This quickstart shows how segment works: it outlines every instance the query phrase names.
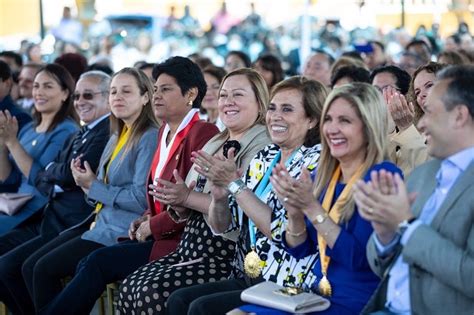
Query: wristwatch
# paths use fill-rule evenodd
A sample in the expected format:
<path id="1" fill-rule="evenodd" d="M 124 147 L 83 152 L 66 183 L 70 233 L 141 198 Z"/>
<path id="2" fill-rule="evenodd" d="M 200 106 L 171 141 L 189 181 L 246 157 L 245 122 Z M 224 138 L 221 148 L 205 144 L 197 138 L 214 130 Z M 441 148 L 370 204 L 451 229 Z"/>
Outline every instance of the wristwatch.
<path id="1" fill-rule="evenodd" d="M 245 183 L 240 179 L 237 179 L 228 184 L 227 188 L 229 191 L 234 197 L 247 188 Z"/>
<path id="2" fill-rule="evenodd" d="M 416 217 L 411 217 L 413 218 L 403 220 L 403 221 L 398 224 L 397 231 L 399 235 L 403 235 L 404 232 L 408 229 L 409 225 L 415 221 L 416 219 Z"/>
<path id="3" fill-rule="evenodd" d="M 314 218 L 313 225 L 314 223 L 321 224 L 327 219 L 328 215 L 326 214 L 318 214 L 317 216 L 316 214 L 315 220 Z"/>

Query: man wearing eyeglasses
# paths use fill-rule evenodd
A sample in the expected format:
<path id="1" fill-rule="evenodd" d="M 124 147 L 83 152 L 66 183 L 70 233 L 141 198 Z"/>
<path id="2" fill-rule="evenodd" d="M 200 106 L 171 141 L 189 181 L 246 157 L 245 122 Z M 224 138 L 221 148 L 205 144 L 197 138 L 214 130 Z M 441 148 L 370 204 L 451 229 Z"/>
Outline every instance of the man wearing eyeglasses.
<path id="1" fill-rule="evenodd" d="M 83 74 L 77 83 L 74 95 L 74 106 L 83 124 L 81 130 L 71 137 L 66 143 L 64 148 L 53 162 L 46 166 L 45 170 L 31 173 L 39 175 L 30 179 L 42 193 L 49 197 L 49 202 L 43 211 L 19 227 L 0 237 L 0 297 L 13 313 L 22 313 L 21 306 L 21 297 L 15 297 L 9 292 L 17 292 L 17 288 L 25 286 L 22 275 L 22 266 L 25 260 L 36 252 L 43 250 L 41 247 L 57 236 L 61 232 L 84 221 L 94 209 L 86 203 L 83 192 L 75 183 L 71 173 L 70 165 L 73 158 L 81 156 L 90 163 L 92 169 L 97 169 L 102 152 L 109 138 L 109 118 L 108 90 L 110 82 L 110 76 L 100 71 L 91 71 Z"/>

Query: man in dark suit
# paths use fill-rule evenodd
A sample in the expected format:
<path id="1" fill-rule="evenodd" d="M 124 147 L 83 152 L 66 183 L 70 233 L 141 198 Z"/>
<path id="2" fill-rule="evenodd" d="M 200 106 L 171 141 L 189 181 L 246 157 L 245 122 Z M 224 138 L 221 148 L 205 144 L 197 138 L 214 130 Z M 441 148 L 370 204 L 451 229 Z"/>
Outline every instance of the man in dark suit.
<path id="1" fill-rule="evenodd" d="M 471 87 L 474 79 L 474 66 L 454 66 L 440 72 L 423 108 L 425 113 L 417 126 L 423 131 L 427 141 L 428 152 L 434 159 L 416 168 L 407 180 L 406 186 L 399 176 L 394 177 L 386 173 L 372 174 L 372 184 L 357 183 L 354 196 L 362 216 L 373 223 L 374 233 L 367 247 L 368 259 L 373 271 L 382 277 L 382 282 L 362 313 L 367 314 L 473 314 L 474 306 L 474 91 Z"/>
<path id="2" fill-rule="evenodd" d="M 29 179 L 37 186 L 40 191 L 49 197 L 49 202 L 43 211 L 15 229 L 0 238 L 0 298 L 14 314 L 28 313 L 29 310 L 22 309 L 21 297 L 12 296 L 9 289 L 15 286 L 25 286 L 21 274 L 21 267 L 24 261 L 35 251 L 66 229 L 83 221 L 94 209 L 86 203 L 83 191 L 75 184 L 70 167 L 72 159 L 81 155 L 83 160 L 87 160 L 93 169 L 97 168 L 103 150 L 109 138 L 109 115 L 108 92 L 111 77 L 100 71 L 90 71 L 82 75 L 77 84 L 74 96 L 74 106 L 81 120 L 85 125 L 67 141 L 63 150 L 56 159 L 52 162 L 34 178 Z"/>

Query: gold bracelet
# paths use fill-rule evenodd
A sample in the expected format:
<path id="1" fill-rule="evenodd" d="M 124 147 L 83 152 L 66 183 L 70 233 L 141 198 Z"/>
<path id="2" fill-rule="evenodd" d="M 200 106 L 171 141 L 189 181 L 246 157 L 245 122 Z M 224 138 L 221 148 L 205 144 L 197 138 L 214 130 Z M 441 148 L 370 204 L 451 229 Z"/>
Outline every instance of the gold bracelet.
<path id="1" fill-rule="evenodd" d="M 306 233 L 306 225 L 302 231 L 298 233 L 294 233 L 289 230 L 287 226 L 286 229 L 286 234 L 288 234 L 288 235 L 293 237 L 297 237 L 301 236 Z"/>

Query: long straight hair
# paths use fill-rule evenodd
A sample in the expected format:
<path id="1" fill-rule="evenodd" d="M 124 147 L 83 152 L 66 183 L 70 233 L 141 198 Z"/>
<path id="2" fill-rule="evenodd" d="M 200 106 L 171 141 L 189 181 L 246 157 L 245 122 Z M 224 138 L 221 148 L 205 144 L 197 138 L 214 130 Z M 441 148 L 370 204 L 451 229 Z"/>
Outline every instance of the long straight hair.
<path id="1" fill-rule="evenodd" d="M 148 94 L 148 101 L 142 108 L 142 110 L 138 118 L 132 123 L 130 137 L 127 142 L 124 149 L 123 157 L 137 144 L 142 136 L 150 127 L 154 127 L 158 128 L 159 124 L 155 116 L 152 108 L 153 92 L 153 87 L 149 78 L 140 70 L 130 67 L 126 67 L 117 72 L 112 76 L 112 80 L 117 76 L 123 74 L 130 75 L 135 79 L 141 95 Z M 111 114 L 110 117 L 110 125 L 111 135 L 116 135 L 117 142 L 125 126 L 124 121 Z M 113 152 L 107 152 L 110 154 Z"/>
<path id="2" fill-rule="evenodd" d="M 330 152 L 328 143 L 323 132 L 324 121 L 328 111 L 336 99 L 342 98 L 350 103 L 355 110 L 358 116 L 362 121 L 364 127 L 362 136 L 366 139 L 366 154 L 365 159 L 362 165 L 362 174 L 364 174 L 375 164 L 382 162 L 388 156 L 387 151 L 388 133 L 388 114 L 385 103 L 380 93 L 371 85 L 364 83 L 352 83 L 334 89 L 329 95 L 324 105 L 320 125 L 320 129 L 322 150 L 318 165 L 314 191 L 314 197 L 320 198 L 321 193 L 326 189 L 334 173 L 340 162 L 332 156 Z M 351 191 L 346 201 L 341 210 L 341 221 L 345 222 L 349 221 L 355 211 L 355 206 Z"/>
<path id="3" fill-rule="evenodd" d="M 62 66 L 58 64 L 47 64 L 40 69 L 35 76 L 35 78 L 42 72 L 46 73 L 54 80 L 58 83 L 62 90 L 67 92 L 67 97 L 61 105 L 60 109 L 56 113 L 51 123 L 47 128 L 47 132 L 49 132 L 56 128 L 56 126 L 65 120 L 69 118 L 77 123 L 79 122 L 79 118 L 73 106 L 73 96 L 75 85 L 74 80 L 68 71 Z M 42 120 L 42 114 L 35 110 L 33 113 L 33 119 L 36 126 L 40 125 Z"/>

